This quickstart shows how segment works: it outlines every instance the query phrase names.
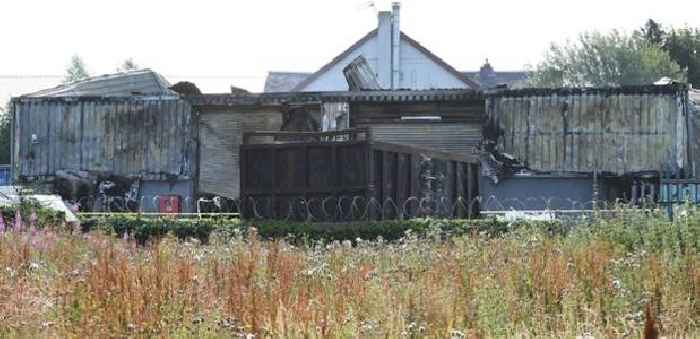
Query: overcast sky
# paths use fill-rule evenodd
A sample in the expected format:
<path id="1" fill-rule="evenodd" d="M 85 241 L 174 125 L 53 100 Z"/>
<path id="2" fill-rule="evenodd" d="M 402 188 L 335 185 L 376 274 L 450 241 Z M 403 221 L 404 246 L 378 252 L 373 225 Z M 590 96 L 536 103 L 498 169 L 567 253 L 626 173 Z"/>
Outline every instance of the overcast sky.
<path id="1" fill-rule="evenodd" d="M 253 0 L 249 1 L 163 0 L 129 0 L 111 1 L 79 0 L 0 0 L 0 74 L 63 74 L 71 55 L 78 54 L 84 59 L 91 74 L 111 73 L 125 58 L 132 57 L 136 63 L 170 76 L 235 76 L 235 85 L 255 91 L 261 90 L 267 71 L 314 71 L 376 26 L 376 9 L 390 9 L 390 2 L 378 0 L 374 9 L 364 0 Z M 401 22 L 402 30 L 459 70 L 476 70 L 487 56 L 496 70 L 516 70 L 537 62 L 550 42 L 574 37 L 583 30 L 635 29 L 651 17 L 666 25 L 685 25 L 700 26 L 700 0 L 644 0 L 628 1 L 610 0 L 560 1 L 403 0 Z"/>

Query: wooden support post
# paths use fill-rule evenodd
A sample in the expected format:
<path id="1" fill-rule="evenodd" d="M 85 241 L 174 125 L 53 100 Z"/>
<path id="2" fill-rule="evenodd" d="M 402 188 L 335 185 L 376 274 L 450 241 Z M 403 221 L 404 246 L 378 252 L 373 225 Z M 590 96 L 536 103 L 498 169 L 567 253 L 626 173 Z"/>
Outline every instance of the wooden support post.
<path id="1" fill-rule="evenodd" d="M 277 169 L 278 165 L 277 160 L 277 150 L 273 148 L 270 149 L 272 166 L 271 172 L 272 176 L 271 180 L 272 184 L 270 207 L 269 215 L 271 219 L 277 219 L 277 211 L 276 207 L 277 197 L 277 192 L 279 191 L 277 173 Z"/>
<path id="2" fill-rule="evenodd" d="M 378 186 L 377 177 L 377 160 L 375 156 L 374 150 L 366 143 L 367 165 L 367 193 L 366 197 L 367 201 L 367 216 L 369 220 L 373 220 L 376 218 L 376 214 L 370 203 L 373 198 L 377 199 L 377 184 Z"/>
<path id="3" fill-rule="evenodd" d="M 456 165 L 457 161 L 446 160 L 446 172 L 447 180 L 445 189 L 447 213 L 449 214 L 448 217 L 454 217 L 456 212 L 454 209 L 456 187 L 456 173 L 455 175 Z"/>
<path id="4" fill-rule="evenodd" d="M 473 202 L 476 197 L 475 192 L 476 194 L 476 181 L 475 183 L 476 169 L 475 171 L 476 165 L 474 164 L 467 164 L 467 192 L 468 200 L 467 198 L 468 214 L 469 219 L 475 217 L 476 211 L 475 206 Z"/>
<path id="5" fill-rule="evenodd" d="M 465 176 L 464 174 L 465 170 L 463 162 L 455 161 L 455 180 L 456 190 L 455 199 L 455 203 L 461 198 L 464 202 L 462 203 L 468 204 L 468 200 L 467 195 L 465 191 Z M 458 218 L 463 219 L 466 213 L 466 209 L 460 204 L 456 204 L 455 216 Z"/>
<path id="6" fill-rule="evenodd" d="M 397 166 L 398 177 L 396 181 L 397 199 L 397 205 L 401 208 L 403 203 L 408 199 L 410 188 L 410 168 L 409 164 L 410 160 L 409 155 L 405 153 L 398 153 Z"/>
<path id="7" fill-rule="evenodd" d="M 240 208 L 243 210 L 239 211 L 243 219 L 247 218 L 249 217 L 248 212 L 246 207 L 248 202 L 247 201 L 246 193 L 248 192 L 247 181 L 247 172 L 248 163 L 247 158 L 248 150 L 242 147 L 239 150 L 239 161 L 240 171 L 239 175 L 240 199 Z"/>

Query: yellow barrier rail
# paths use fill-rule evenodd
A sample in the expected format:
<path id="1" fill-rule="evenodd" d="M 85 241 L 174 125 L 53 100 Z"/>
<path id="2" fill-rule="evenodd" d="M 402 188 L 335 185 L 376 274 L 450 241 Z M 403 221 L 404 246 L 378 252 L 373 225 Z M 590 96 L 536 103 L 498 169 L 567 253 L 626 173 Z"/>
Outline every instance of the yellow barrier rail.
<path id="1" fill-rule="evenodd" d="M 75 214 L 79 217 L 101 217 L 124 216 L 162 217 L 189 218 L 206 218 L 219 217 L 240 218 L 240 213 L 170 213 L 148 212 L 79 212 Z"/>

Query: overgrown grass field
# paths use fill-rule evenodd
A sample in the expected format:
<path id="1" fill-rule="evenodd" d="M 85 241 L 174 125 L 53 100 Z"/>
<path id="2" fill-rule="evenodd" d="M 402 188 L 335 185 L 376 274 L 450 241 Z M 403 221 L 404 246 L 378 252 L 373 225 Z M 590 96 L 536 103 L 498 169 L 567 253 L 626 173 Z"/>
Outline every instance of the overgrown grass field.
<path id="1" fill-rule="evenodd" d="M 598 337 L 642 337 L 645 325 L 667 337 L 699 337 L 700 312 L 700 215 L 692 209 L 671 222 L 664 215 L 631 211 L 610 219 L 582 220 L 566 227 L 550 223 L 506 225 L 498 232 L 491 232 L 483 226 L 468 228 L 472 222 L 427 221 L 413 222 L 421 227 L 400 228 L 404 236 L 373 239 L 322 240 L 343 237 L 270 237 L 266 223 L 257 222 L 257 229 L 213 224 L 188 233 L 161 227 L 153 237 L 143 237 L 146 221 L 131 221 L 130 233 L 118 234 L 113 229 L 130 230 L 122 221 L 101 221 L 117 224 L 110 232 L 99 226 L 87 233 L 51 225 L 39 225 L 34 217 L 24 224 L 5 219 L 0 236 L 0 337 L 224 337 L 325 338 L 374 337 L 392 338 L 531 337 L 571 337 L 587 335 Z M 201 233 L 201 241 L 187 238 Z M 354 234 L 345 230 L 344 238 Z"/>

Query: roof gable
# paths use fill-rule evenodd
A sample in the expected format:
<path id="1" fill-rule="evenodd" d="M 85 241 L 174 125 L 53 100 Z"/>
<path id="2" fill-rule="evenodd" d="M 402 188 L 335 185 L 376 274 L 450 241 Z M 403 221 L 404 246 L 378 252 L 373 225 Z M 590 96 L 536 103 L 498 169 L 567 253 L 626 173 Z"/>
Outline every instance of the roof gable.
<path id="1" fill-rule="evenodd" d="M 401 31 L 401 39 L 408 42 L 411 46 L 417 49 L 425 55 L 434 62 L 443 68 L 472 89 L 479 89 L 479 84 L 466 77 L 460 72 L 446 62 L 441 58 L 436 55 L 417 41 L 413 39 Z"/>
<path id="2" fill-rule="evenodd" d="M 303 81 L 293 88 L 292 91 L 301 91 L 319 77 L 326 72 L 346 58 L 353 52 L 361 46 L 373 38 L 377 36 L 377 29 L 374 29 L 361 38 L 348 48 L 335 57 L 328 63 L 323 66 L 317 71 L 313 73 Z"/>
<path id="3" fill-rule="evenodd" d="M 335 66 L 347 59 L 355 52 L 377 36 L 377 29 L 371 31 L 348 48 L 335 57 L 328 63 L 321 67 L 320 69 L 309 76 L 292 89 L 292 91 L 303 91 L 311 84 L 333 68 Z M 479 89 L 479 84 L 466 77 L 442 59 L 423 46 L 418 42 L 401 31 L 401 40 L 417 50 L 440 68 L 451 75 L 459 82 L 463 84 L 468 88 L 475 89 Z"/>

